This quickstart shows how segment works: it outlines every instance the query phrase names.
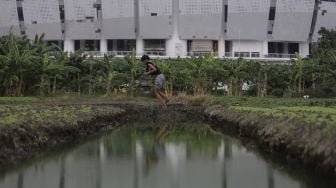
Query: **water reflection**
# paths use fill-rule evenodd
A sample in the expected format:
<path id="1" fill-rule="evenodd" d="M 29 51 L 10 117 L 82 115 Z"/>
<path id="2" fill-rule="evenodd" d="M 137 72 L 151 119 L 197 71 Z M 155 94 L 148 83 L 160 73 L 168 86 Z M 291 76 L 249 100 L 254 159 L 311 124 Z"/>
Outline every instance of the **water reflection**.
<path id="1" fill-rule="evenodd" d="M 60 178 L 59 183 L 60 181 L 59 185 L 59 188 L 64 188 L 65 186 L 65 162 L 64 158 L 63 158 L 60 163 Z"/>
<path id="2" fill-rule="evenodd" d="M 29 167 L 23 167 L 3 175 L 0 179 L 0 188 L 7 188 L 105 188 L 109 187 L 122 188 L 186 188 L 190 187 L 195 188 L 213 187 L 218 188 L 239 188 L 243 187 L 256 188 L 289 188 L 318 187 L 325 188 L 334 186 L 330 184 L 322 183 L 317 180 L 312 181 L 300 180 L 287 174 L 284 170 L 280 170 L 267 163 L 259 156 L 243 147 L 240 142 L 227 136 L 214 135 L 202 125 L 179 125 L 175 126 L 164 126 L 160 128 L 151 127 L 141 128 L 123 128 L 94 141 L 81 145 L 65 155 L 55 156 L 50 159 L 38 161 Z"/>
<path id="3" fill-rule="evenodd" d="M 23 186 L 24 176 L 23 178 L 24 175 L 21 171 L 18 176 L 17 187 L 19 188 L 23 188 Z"/>

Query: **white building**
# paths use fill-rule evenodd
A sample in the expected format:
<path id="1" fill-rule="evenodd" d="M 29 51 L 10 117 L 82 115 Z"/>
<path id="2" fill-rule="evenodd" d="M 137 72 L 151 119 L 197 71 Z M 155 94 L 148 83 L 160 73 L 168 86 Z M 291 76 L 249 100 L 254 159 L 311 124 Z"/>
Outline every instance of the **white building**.
<path id="1" fill-rule="evenodd" d="M 297 52 L 303 57 L 309 56 L 309 45 L 318 39 L 318 32 L 321 27 L 325 27 L 329 29 L 336 29 L 336 0 L 330 0 L 42 0 L 0 0 L 0 36 L 8 34 L 10 30 L 16 34 L 26 35 L 31 39 L 37 34 L 45 33 L 45 40 L 51 43 L 56 43 L 64 47 L 65 51 L 73 52 L 80 49 L 121 55 L 125 55 L 134 48 L 138 55 L 146 54 L 172 57 L 197 55 L 212 52 L 221 57 L 240 57 L 262 59 L 290 59 Z"/>

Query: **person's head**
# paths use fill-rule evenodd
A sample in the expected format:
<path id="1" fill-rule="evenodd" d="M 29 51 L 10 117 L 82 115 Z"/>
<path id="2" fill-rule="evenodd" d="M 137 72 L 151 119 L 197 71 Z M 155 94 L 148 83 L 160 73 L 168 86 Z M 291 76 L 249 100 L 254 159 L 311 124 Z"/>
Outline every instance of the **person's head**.
<path id="1" fill-rule="evenodd" d="M 141 57 L 141 61 L 145 64 L 147 64 L 149 62 L 150 58 L 148 55 L 144 55 Z"/>

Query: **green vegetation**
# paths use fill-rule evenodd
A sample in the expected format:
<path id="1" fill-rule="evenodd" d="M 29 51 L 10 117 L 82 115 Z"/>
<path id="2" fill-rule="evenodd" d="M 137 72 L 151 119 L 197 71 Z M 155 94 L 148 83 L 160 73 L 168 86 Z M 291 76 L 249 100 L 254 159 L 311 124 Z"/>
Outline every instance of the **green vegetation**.
<path id="1" fill-rule="evenodd" d="M 243 97 L 210 97 L 207 101 L 208 106 L 218 105 L 225 106 L 235 111 L 264 116 L 277 118 L 284 119 L 296 119 L 300 121 L 312 124 L 322 125 L 330 125 L 336 129 L 336 99 L 312 99 L 274 98 Z"/>
<path id="2" fill-rule="evenodd" d="M 321 29 L 319 42 L 313 45 L 311 57 L 303 59 L 299 57 L 286 64 L 272 64 L 263 62 L 249 61 L 241 58 L 236 60 L 227 59 L 223 60 L 217 59 L 211 54 L 200 57 L 194 57 L 186 59 L 156 59 L 154 63 L 160 67 L 166 76 L 167 80 L 167 94 L 174 95 L 181 93 L 190 94 L 209 94 L 233 96 L 254 96 L 301 97 L 306 94 L 315 97 L 336 97 L 336 91 L 336 37 L 335 30 Z M 126 93 L 131 96 L 141 96 L 148 87 L 152 85 L 152 80 L 143 76 L 144 66 L 136 60 L 134 51 L 128 56 L 124 58 L 118 58 L 106 55 L 102 58 L 95 58 L 91 55 L 80 51 L 71 54 L 65 53 L 56 46 L 47 46 L 43 41 L 43 35 L 32 40 L 10 34 L 0 39 L 0 96 L 24 96 L 93 95 L 110 95 L 118 93 Z M 246 82 L 250 87 L 248 91 L 241 89 Z"/>
<path id="3" fill-rule="evenodd" d="M 216 96 L 212 97 L 208 97 L 207 100 L 207 105 L 215 105 L 217 104 L 225 106 L 237 106 L 256 107 L 271 108 L 284 106 L 285 107 L 294 107 L 299 106 L 312 107 L 316 106 L 317 107 L 336 107 L 336 99 L 314 99 L 292 98 L 283 98 L 267 97 L 263 98 L 257 97 L 219 97 Z"/>
<path id="4" fill-rule="evenodd" d="M 13 127 L 22 125 L 38 127 L 38 126 L 42 126 L 46 127 L 51 126 L 75 126 L 79 121 L 83 121 L 90 120 L 96 116 L 100 116 L 117 113 L 118 109 L 108 106 L 71 105 L 63 106 L 59 106 L 41 105 L 35 104 L 37 105 L 11 105 L 13 106 L 2 105 L 0 108 L 0 128 L 8 126 Z"/>
<path id="5" fill-rule="evenodd" d="M 332 108 L 312 107 L 308 108 L 304 106 L 300 106 L 302 107 L 279 107 L 271 108 L 249 107 L 232 107 L 232 110 L 233 109 L 240 112 L 245 112 L 252 113 L 264 116 L 269 116 L 277 118 L 286 119 L 298 119 L 307 123 L 321 125 L 323 125 L 321 124 L 333 126 L 336 131 L 335 122 L 336 124 L 336 108 Z"/>
<path id="6" fill-rule="evenodd" d="M 32 103 L 39 102 L 40 100 L 40 98 L 34 97 L 0 97 L 0 104 L 5 103 Z"/>

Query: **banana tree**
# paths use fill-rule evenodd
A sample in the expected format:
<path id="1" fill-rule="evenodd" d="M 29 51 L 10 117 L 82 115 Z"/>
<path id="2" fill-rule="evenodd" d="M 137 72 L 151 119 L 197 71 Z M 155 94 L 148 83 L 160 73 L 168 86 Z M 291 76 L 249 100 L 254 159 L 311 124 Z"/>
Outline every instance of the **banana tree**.
<path id="1" fill-rule="evenodd" d="M 69 65 L 69 56 L 67 52 L 62 52 L 60 49 L 54 58 L 51 58 L 52 63 L 51 66 L 48 67 L 48 71 L 52 72 L 51 73 L 52 85 L 52 93 L 54 97 L 56 94 L 57 88 L 62 88 L 62 85 L 59 84 L 59 82 L 66 82 L 66 80 L 69 74 L 71 74 L 79 72 L 80 70 L 79 68 Z"/>
<path id="2" fill-rule="evenodd" d="M 32 48 L 29 41 L 26 37 L 18 37 L 11 33 L 2 39 L 2 44 L 0 47 L 1 49 L 0 58 L 3 65 L 2 71 L 9 71 L 10 76 L 7 77 L 5 83 L 10 84 L 6 86 L 10 91 L 9 95 L 14 96 L 20 96 L 24 95 L 25 80 L 24 79 L 27 74 L 29 74 L 29 70 L 30 70 L 32 66 L 34 61 L 35 61 L 39 58 L 36 54 L 36 48 Z"/>
<path id="3" fill-rule="evenodd" d="M 117 77 L 119 73 L 116 69 L 117 63 L 116 65 L 115 59 L 112 58 L 114 57 L 105 54 L 103 60 L 103 62 L 106 68 L 105 72 L 106 86 L 106 95 L 111 95 L 113 87 L 113 80 Z"/>
<path id="4" fill-rule="evenodd" d="M 298 96 L 302 95 L 303 91 L 302 86 L 302 73 L 303 61 L 301 57 L 297 52 L 296 54 L 296 58 L 297 60 L 295 61 L 296 69 L 296 74 L 294 75 L 294 79 L 297 83 L 296 82 L 297 86 L 297 94 Z"/>
<path id="5" fill-rule="evenodd" d="M 83 74 L 81 78 L 81 80 L 85 80 L 88 84 L 88 94 L 91 95 L 95 77 L 94 72 L 94 66 L 99 62 L 92 56 L 94 55 L 90 55 L 88 58 L 83 61 L 83 65 L 87 70 L 88 68 L 88 72 L 83 72 Z"/>
<path id="6" fill-rule="evenodd" d="M 39 71 L 38 72 L 38 77 L 39 83 L 38 81 L 37 85 L 39 88 L 39 92 L 40 96 L 44 96 L 45 94 L 45 87 L 48 87 L 48 91 L 50 91 L 50 84 L 51 72 L 49 71 L 51 66 L 53 66 L 52 58 L 49 54 L 53 51 L 57 50 L 58 47 L 53 45 L 49 46 L 44 42 L 43 43 L 44 33 L 40 36 L 36 35 L 35 38 L 32 43 L 32 48 L 36 49 L 35 50 L 36 55 L 40 58 L 34 62 L 34 68 Z"/>
<path id="7" fill-rule="evenodd" d="M 135 82 L 135 78 L 137 71 L 137 66 L 136 57 L 135 53 L 136 54 L 134 49 L 133 49 L 130 55 L 125 57 L 125 59 L 129 67 L 129 71 L 130 75 L 129 73 L 130 78 L 129 87 L 130 87 L 131 97 L 134 97 Z"/>
<path id="8" fill-rule="evenodd" d="M 208 71 L 215 59 L 212 53 L 207 55 L 198 57 L 191 57 L 193 58 L 187 60 L 187 63 L 189 67 L 189 71 L 188 71 L 192 79 L 194 94 L 205 94 L 207 90 L 209 84 L 209 80 Z"/>

